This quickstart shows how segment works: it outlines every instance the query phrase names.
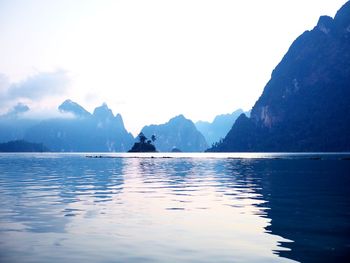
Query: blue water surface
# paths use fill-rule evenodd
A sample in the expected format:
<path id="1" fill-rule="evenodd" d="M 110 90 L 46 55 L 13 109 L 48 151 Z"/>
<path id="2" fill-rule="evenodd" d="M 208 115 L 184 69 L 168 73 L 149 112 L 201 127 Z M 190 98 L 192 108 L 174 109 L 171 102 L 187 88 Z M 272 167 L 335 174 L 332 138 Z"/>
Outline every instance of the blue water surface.
<path id="1" fill-rule="evenodd" d="M 350 154 L 238 154 L 112 154 L 81 154 L 30 153 L 26 154 L 0 154 L 0 262 L 221 262 L 345 262 L 350 259 Z"/>

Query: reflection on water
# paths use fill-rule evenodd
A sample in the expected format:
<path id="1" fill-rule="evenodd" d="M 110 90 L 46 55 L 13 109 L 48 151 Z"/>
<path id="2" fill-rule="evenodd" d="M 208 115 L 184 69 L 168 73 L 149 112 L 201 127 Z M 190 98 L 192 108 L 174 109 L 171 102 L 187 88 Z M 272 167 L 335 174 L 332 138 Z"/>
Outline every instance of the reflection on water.
<path id="1" fill-rule="evenodd" d="M 271 225 L 266 228 L 268 232 L 293 240 L 292 244 L 282 242 L 281 247 L 290 248 L 284 251 L 277 251 L 280 256 L 303 262 L 347 262 L 350 258 L 350 195 L 349 191 L 350 181 L 350 165 L 349 161 L 326 160 L 314 162 L 314 166 L 310 160 L 300 160 L 296 163 L 290 160 L 280 160 L 279 162 L 257 163 L 253 170 L 261 171 L 261 175 L 256 177 L 261 178 L 261 192 L 268 205 L 267 217 L 272 219 Z"/>
<path id="2" fill-rule="evenodd" d="M 317 262 L 343 261 L 349 256 L 350 242 L 350 195 L 348 191 L 350 184 L 350 162 L 334 156 L 317 155 L 316 159 L 301 155 L 278 155 L 268 156 L 259 154 L 227 156 L 221 154 L 209 157 L 205 155 L 176 155 L 184 158 L 90 158 L 77 154 L 0 154 L 0 262 L 221 262 L 282 262 L 286 261 Z"/>

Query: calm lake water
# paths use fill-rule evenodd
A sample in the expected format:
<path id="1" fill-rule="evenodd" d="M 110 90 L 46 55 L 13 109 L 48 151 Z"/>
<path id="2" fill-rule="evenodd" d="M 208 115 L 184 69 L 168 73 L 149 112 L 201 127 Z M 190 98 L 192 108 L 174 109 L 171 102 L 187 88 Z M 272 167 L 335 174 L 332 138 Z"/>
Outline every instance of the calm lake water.
<path id="1" fill-rule="evenodd" d="M 350 161 L 347 154 L 171 154 L 164 158 L 164 154 L 143 154 L 137 156 L 125 154 L 102 155 L 115 158 L 87 158 L 85 154 L 0 154 L 0 262 L 212 262 L 350 262 Z M 100 157 L 100 154 L 89 154 L 90 157 Z"/>

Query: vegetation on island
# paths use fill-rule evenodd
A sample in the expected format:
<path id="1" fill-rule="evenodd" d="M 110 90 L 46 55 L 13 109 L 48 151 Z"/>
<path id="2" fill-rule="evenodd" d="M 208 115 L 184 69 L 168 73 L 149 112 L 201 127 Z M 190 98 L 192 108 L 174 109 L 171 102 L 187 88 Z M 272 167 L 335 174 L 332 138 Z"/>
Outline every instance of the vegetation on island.
<path id="1" fill-rule="evenodd" d="M 154 135 L 151 136 L 151 139 L 149 139 L 141 132 L 138 136 L 138 142 L 135 142 L 133 146 L 128 152 L 157 152 L 156 148 L 154 145 L 155 139 L 156 141 L 156 136 Z"/>

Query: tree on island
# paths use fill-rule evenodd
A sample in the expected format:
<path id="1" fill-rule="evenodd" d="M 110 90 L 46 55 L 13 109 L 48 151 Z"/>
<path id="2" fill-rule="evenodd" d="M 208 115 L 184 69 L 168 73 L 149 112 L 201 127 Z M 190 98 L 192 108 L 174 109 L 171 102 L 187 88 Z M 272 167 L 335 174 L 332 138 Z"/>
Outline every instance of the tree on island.
<path id="1" fill-rule="evenodd" d="M 147 140 L 149 139 L 141 132 L 138 136 L 139 141 L 134 143 L 133 147 L 127 152 L 156 152 L 156 148 L 155 148 L 154 144 L 152 144 L 156 139 L 155 135 L 153 135 L 151 136 L 151 140 Z"/>
<path id="2" fill-rule="evenodd" d="M 153 134 L 151 137 L 152 142 L 155 142 L 156 140 L 156 136 Z"/>
<path id="3" fill-rule="evenodd" d="M 147 138 L 141 131 L 139 135 L 138 134 L 139 142 L 142 144 L 144 144 L 147 139 Z"/>

